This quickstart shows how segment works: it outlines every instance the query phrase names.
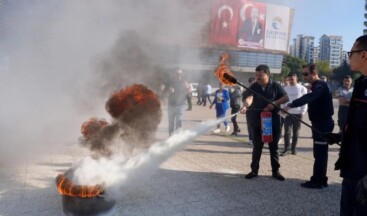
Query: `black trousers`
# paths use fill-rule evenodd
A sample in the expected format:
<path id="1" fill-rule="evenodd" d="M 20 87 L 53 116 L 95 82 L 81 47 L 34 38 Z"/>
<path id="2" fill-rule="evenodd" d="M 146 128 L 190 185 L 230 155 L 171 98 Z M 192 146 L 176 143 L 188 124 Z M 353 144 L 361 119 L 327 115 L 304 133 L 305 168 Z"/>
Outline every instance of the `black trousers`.
<path id="1" fill-rule="evenodd" d="M 204 106 L 206 106 L 206 103 L 208 99 L 210 105 L 212 102 L 210 98 L 210 94 L 206 94 L 204 95 L 203 96 L 202 101 Z"/>
<path id="2" fill-rule="evenodd" d="M 300 126 L 301 128 L 301 122 L 292 117 L 288 115 L 284 120 L 284 140 L 285 148 L 286 152 L 288 149 L 289 151 L 290 139 L 292 133 L 292 141 L 291 150 L 294 152 L 298 141 Z M 302 114 L 293 114 L 293 116 L 297 117 L 297 118 L 302 120 Z"/>
<path id="3" fill-rule="evenodd" d="M 261 158 L 262 151 L 264 144 L 262 141 L 262 133 L 261 126 L 254 126 L 253 129 L 253 146 L 252 159 L 251 168 L 253 172 L 258 173 L 260 160 Z M 278 149 L 278 145 L 280 134 L 280 128 L 278 127 L 274 128 L 273 126 L 273 141 L 269 144 L 270 156 L 272 171 L 273 173 L 278 172 L 280 167 Z"/>
<path id="4" fill-rule="evenodd" d="M 343 216 L 366 216 L 367 214 L 367 205 L 362 206 L 356 199 L 357 193 L 357 181 L 352 179 L 348 179 L 344 178 L 342 184 L 342 188 L 340 206 L 340 215 Z"/>
<path id="5" fill-rule="evenodd" d="M 232 117 L 231 120 L 232 121 L 234 130 L 233 130 L 236 134 L 239 128 L 237 121 L 237 115 L 236 115 Z M 235 113 L 239 112 L 240 108 L 232 108 L 231 110 L 231 114 L 235 114 Z"/>
<path id="6" fill-rule="evenodd" d="M 348 114 L 349 106 L 339 106 L 338 115 L 338 122 L 339 130 L 342 131 L 343 131 L 344 126 L 347 120 L 347 118 Z"/>
<path id="7" fill-rule="evenodd" d="M 315 160 L 314 163 L 313 170 L 313 174 L 310 180 L 311 181 L 316 183 L 319 184 L 327 183 L 328 177 L 327 179 L 327 174 L 328 152 L 328 143 L 323 139 L 322 135 L 317 132 L 313 130 L 312 129 L 313 147 L 313 155 Z M 322 133 L 328 133 L 332 132 L 334 127 L 334 123 L 332 119 L 330 117 L 330 119 L 314 122 L 312 122 L 312 126 L 317 130 Z"/>
<path id="8" fill-rule="evenodd" d="M 247 113 L 246 114 L 246 120 L 249 137 L 249 140 L 252 141 L 253 139 L 253 126 L 251 122 L 249 121 L 250 117 L 248 116 L 251 114 Z"/>

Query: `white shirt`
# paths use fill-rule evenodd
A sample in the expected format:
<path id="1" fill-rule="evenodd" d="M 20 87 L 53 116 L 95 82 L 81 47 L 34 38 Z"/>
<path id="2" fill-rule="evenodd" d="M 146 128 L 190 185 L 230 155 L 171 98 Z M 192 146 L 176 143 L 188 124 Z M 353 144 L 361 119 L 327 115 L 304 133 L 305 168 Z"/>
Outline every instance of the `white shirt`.
<path id="1" fill-rule="evenodd" d="M 295 86 L 293 86 L 289 85 L 284 87 L 284 89 L 286 92 L 289 98 L 289 102 L 287 103 L 290 103 L 306 94 L 307 94 L 307 89 L 303 86 L 302 85 L 297 83 Z M 307 110 L 307 104 L 303 105 L 303 106 L 290 109 L 288 112 L 292 114 L 304 114 Z M 284 104 L 283 106 L 284 108 L 286 104 Z"/>
<path id="2" fill-rule="evenodd" d="M 207 94 L 211 94 L 211 86 L 209 83 L 206 87 L 206 92 L 205 93 Z"/>
<path id="3" fill-rule="evenodd" d="M 338 97 L 342 97 L 347 100 L 350 101 L 351 99 L 354 88 L 352 87 L 349 89 L 344 88 L 346 87 L 341 87 L 337 89 L 337 95 Z M 342 106 L 349 106 L 347 105 L 339 105 Z"/>

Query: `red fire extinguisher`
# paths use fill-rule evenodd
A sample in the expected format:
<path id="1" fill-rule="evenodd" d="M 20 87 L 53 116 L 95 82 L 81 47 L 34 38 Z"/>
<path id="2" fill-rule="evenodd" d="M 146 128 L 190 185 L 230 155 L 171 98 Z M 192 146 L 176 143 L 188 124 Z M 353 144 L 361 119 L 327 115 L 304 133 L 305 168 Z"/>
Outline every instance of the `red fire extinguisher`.
<path id="1" fill-rule="evenodd" d="M 272 142 L 273 138 L 272 133 L 272 113 L 268 111 L 265 111 L 261 112 L 261 120 L 262 136 L 262 140 L 264 143 L 268 143 Z"/>

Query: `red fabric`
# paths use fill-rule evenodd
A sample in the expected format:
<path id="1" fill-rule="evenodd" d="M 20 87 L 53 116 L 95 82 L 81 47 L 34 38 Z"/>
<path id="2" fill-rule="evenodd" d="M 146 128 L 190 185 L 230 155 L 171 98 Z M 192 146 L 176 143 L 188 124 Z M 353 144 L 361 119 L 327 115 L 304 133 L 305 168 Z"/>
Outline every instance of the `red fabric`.
<path id="1" fill-rule="evenodd" d="M 210 42 L 214 44 L 237 45 L 237 37 L 239 17 L 239 6 L 241 2 L 238 0 L 215 0 L 213 3 L 211 13 L 211 27 Z M 233 12 L 233 17 L 232 15 Z"/>

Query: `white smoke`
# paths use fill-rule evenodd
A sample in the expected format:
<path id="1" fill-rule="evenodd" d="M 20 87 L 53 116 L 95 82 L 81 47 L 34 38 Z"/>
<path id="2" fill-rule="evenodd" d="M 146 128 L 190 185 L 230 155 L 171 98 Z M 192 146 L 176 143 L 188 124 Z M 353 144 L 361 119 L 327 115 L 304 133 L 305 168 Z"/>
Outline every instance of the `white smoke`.
<path id="1" fill-rule="evenodd" d="M 218 124 L 227 119 L 232 117 L 234 115 L 223 118 L 200 123 L 196 127 L 189 130 L 183 130 L 179 131 L 169 138 L 161 142 L 154 143 L 148 150 L 130 158 L 126 158 L 120 155 L 116 155 L 110 159 L 102 158 L 95 160 L 89 157 L 80 161 L 73 166 L 74 172 L 71 181 L 78 185 L 88 185 L 92 186 L 100 184 L 104 186 L 106 194 L 110 198 L 114 199 L 122 197 L 140 183 L 144 182 L 159 166 L 162 163 L 179 150 L 183 149 L 189 142 Z"/>
<path id="2" fill-rule="evenodd" d="M 0 71 L 0 95 L 2 106 L 0 113 L 0 158 L 15 156 L 19 159 L 26 155 L 34 155 L 38 156 L 44 151 L 58 151 L 66 145 L 76 145 L 80 132 L 80 127 L 83 122 L 91 117 L 108 117 L 104 109 L 104 103 L 113 89 L 123 87 L 133 81 L 140 81 L 144 84 L 143 74 L 148 77 L 152 74 L 154 63 L 151 59 L 138 58 L 142 56 L 154 56 L 154 50 L 151 50 L 151 44 L 177 44 L 194 39 L 200 40 L 202 25 L 190 25 L 198 22 L 190 22 L 193 4 L 185 1 L 148 0 L 143 2 L 126 0 L 66 0 L 62 1 L 26 0 L 14 1 L 4 0 L 0 12 L 2 16 L 0 42 L 0 59 L 8 59 L 8 66 Z M 124 55 L 128 54 L 128 64 L 146 67 L 136 67 L 128 71 L 110 70 L 100 66 L 108 61 L 112 67 L 125 66 L 117 63 L 120 59 L 113 55 L 117 53 Z M 116 81 L 116 76 L 121 79 L 117 87 L 112 87 L 99 94 L 100 84 Z M 130 42 L 125 40 L 120 43 L 122 38 L 126 37 L 126 32 L 132 32 L 139 37 L 134 38 L 130 37 L 135 49 L 125 49 L 124 45 Z M 200 7 L 201 3 L 196 3 L 195 7 Z M 205 2 L 205 11 L 209 11 Z M 132 80 L 122 79 L 127 76 Z"/>

